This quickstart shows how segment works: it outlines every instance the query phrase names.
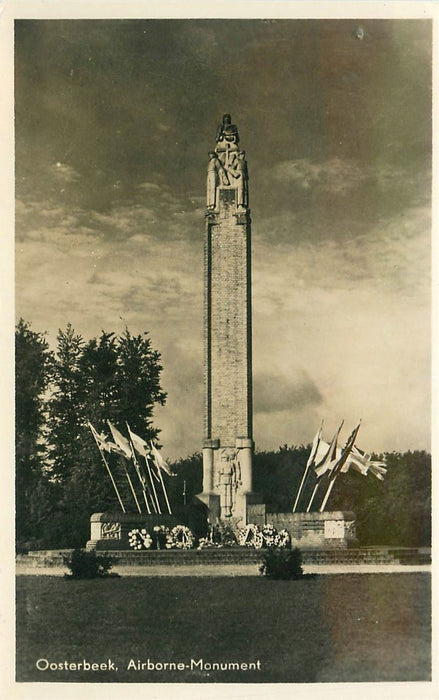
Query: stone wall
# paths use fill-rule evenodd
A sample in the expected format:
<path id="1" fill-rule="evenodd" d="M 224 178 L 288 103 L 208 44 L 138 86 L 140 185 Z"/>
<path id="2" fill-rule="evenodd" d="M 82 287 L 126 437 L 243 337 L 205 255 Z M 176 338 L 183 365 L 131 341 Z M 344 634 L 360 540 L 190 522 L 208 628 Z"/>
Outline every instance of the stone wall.
<path id="1" fill-rule="evenodd" d="M 290 534 L 293 546 L 304 548 L 312 548 L 331 547 L 340 548 L 354 546 L 356 542 L 355 519 L 355 514 L 351 512 L 336 511 L 332 512 L 288 513 L 267 513 L 264 505 L 250 506 L 248 508 L 248 522 L 253 522 L 261 527 L 265 524 L 270 523 L 278 530 L 286 529 Z"/>
<path id="2" fill-rule="evenodd" d="M 163 525 L 172 529 L 177 523 L 175 516 L 167 514 L 143 514 L 115 512 L 116 513 L 94 513 L 90 518 L 90 540 L 87 542 L 86 549 L 111 550 L 129 549 L 128 535 L 129 531 L 135 528 L 146 528 L 149 532 L 155 525 Z"/>

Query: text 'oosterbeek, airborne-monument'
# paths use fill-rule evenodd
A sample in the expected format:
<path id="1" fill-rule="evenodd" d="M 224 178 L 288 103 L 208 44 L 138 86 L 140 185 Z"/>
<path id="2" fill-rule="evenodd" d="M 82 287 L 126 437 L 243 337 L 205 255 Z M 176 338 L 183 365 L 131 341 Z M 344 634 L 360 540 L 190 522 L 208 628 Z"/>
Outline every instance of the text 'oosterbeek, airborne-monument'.
<path id="1" fill-rule="evenodd" d="M 230 115 L 226 114 L 217 130 L 215 149 L 209 153 L 207 180 L 207 196 L 205 254 L 205 416 L 203 454 L 203 492 L 197 496 L 207 505 L 210 522 L 231 518 L 247 523 L 247 506 L 259 500 L 252 490 L 252 458 L 254 446 L 252 432 L 251 281 L 251 225 L 248 190 L 248 176 L 245 152 L 240 150 L 238 129 L 231 121 Z"/>

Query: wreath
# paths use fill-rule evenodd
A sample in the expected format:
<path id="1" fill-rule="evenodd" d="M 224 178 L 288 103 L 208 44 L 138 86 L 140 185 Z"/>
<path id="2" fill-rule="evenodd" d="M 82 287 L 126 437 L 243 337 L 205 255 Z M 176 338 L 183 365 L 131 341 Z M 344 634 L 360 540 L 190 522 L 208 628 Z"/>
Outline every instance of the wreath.
<path id="1" fill-rule="evenodd" d="M 275 539 L 275 543 L 273 544 L 277 547 L 282 548 L 286 548 L 290 547 L 291 543 L 291 538 L 289 532 L 285 529 L 283 529 L 277 533 Z"/>
<path id="2" fill-rule="evenodd" d="M 240 530 L 239 537 L 239 544 L 242 546 L 253 547 L 259 549 L 263 546 L 264 540 L 262 533 L 260 531 L 258 526 L 254 524 L 249 524 Z"/>
<path id="3" fill-rule="evenodd" d="M 152 544 L 152 539 L 151 537 L 145 528 L 141 529 L 135 528 L 128 533 L 129 546 L 134 549 L 138 550 L 145 549 L 149 549 Z"/>
<path id="4" fill-rule="evenodd" d="M 180 549 L 189 549 L 193 547 L 195 542 L 195 538 L 193 534 L 189 528 L 185 526 L 181 525 L 177 525 L 171 530 L 170 535 L 170 542 L 165 546 Z"/>
<path id="5" fill-rule="evenodd" d="M 270 547 L 276 546 L 276 539 L 278 535 L 277 531 L 272 524 L 266 524 L 262 529 L 262 535 L 264 542 L 265 546 Z"/>

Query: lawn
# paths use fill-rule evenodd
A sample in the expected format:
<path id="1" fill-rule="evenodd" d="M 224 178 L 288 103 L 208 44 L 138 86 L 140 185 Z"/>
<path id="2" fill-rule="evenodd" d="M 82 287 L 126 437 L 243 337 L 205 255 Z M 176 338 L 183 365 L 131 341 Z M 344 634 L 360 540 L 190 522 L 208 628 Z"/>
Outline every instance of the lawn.
<path id="1" fill-rule="evenodd" d="M 288 582 L 251 577 L 224 578 L 174 577 L 158 578 L 134 577 L 81 581 L 53 577 L 17 576 L 17 681 L 108 682 L 268 682 L 417 681 L 430 680 L 430 575 L 421 573 L 384 574 L 328 575 Z M 109 669 L 93 670 L 74 669 L 84 660 L 89 664 L 106 664 Z M 49 664 L 67 666 L 61 669 L 37 670 L 37 660 L 42 668 Z M 159 664 L 174 664 L 163 671 Z M 137 661 L 146 665 L 137 671 Z M 244 667 L 227 667 L 230 662 Z M 218 670 L 214 664 L 224 664 Z"/>

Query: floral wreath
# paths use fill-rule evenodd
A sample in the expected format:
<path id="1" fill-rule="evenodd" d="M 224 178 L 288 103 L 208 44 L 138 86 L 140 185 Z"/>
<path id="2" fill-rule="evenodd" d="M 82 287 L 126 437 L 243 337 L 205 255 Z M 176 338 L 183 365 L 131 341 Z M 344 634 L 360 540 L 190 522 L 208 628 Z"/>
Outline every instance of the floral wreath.
<path id="1" fill-rule="evenodd" d="M 282 529 L 276 534 L 275 539 L 274 545 L 277 547 L 282 548 L 287 548 L 290 546 L 291 542 L 291 538 L 289 533 L 286 529 Z"/>
<path id="2" fill-rule="evenodd" d="M 165 546 L 180 549 L 189 549 L 193 547 L 195 542 L 195 538 L 193 534 L 189 528 L 183 525 L 177 525 L 171 530 L 170 535 L 170 543 Z"/>
<path id="3" fill-rule="evenodd" d="M 146 549 L 150 549 L 152 542 L 152 538 L 144 527 L 140 530 L 134 527 L 128 534 L 128 539 L 130 547 L 137 550 Z"/>
<path id="4" fill-rule="evenodd" d="M 258 526 L 254 524 L 249 524 L 241 529 L 239 533 L 239 544 L 242 546 L 253 547 L 259 549 L 263 546 L 264 540 L 262 533 L 260 531 Z"/>
<path id="5" fill-rule="evenodd" d="M 264 541 L 264 546 L 271 547 L 276 545 L 276 540 L 278 535 L 277 531 L 272 524 L 266 524 L 262 529 L 261 533 Z"/>

